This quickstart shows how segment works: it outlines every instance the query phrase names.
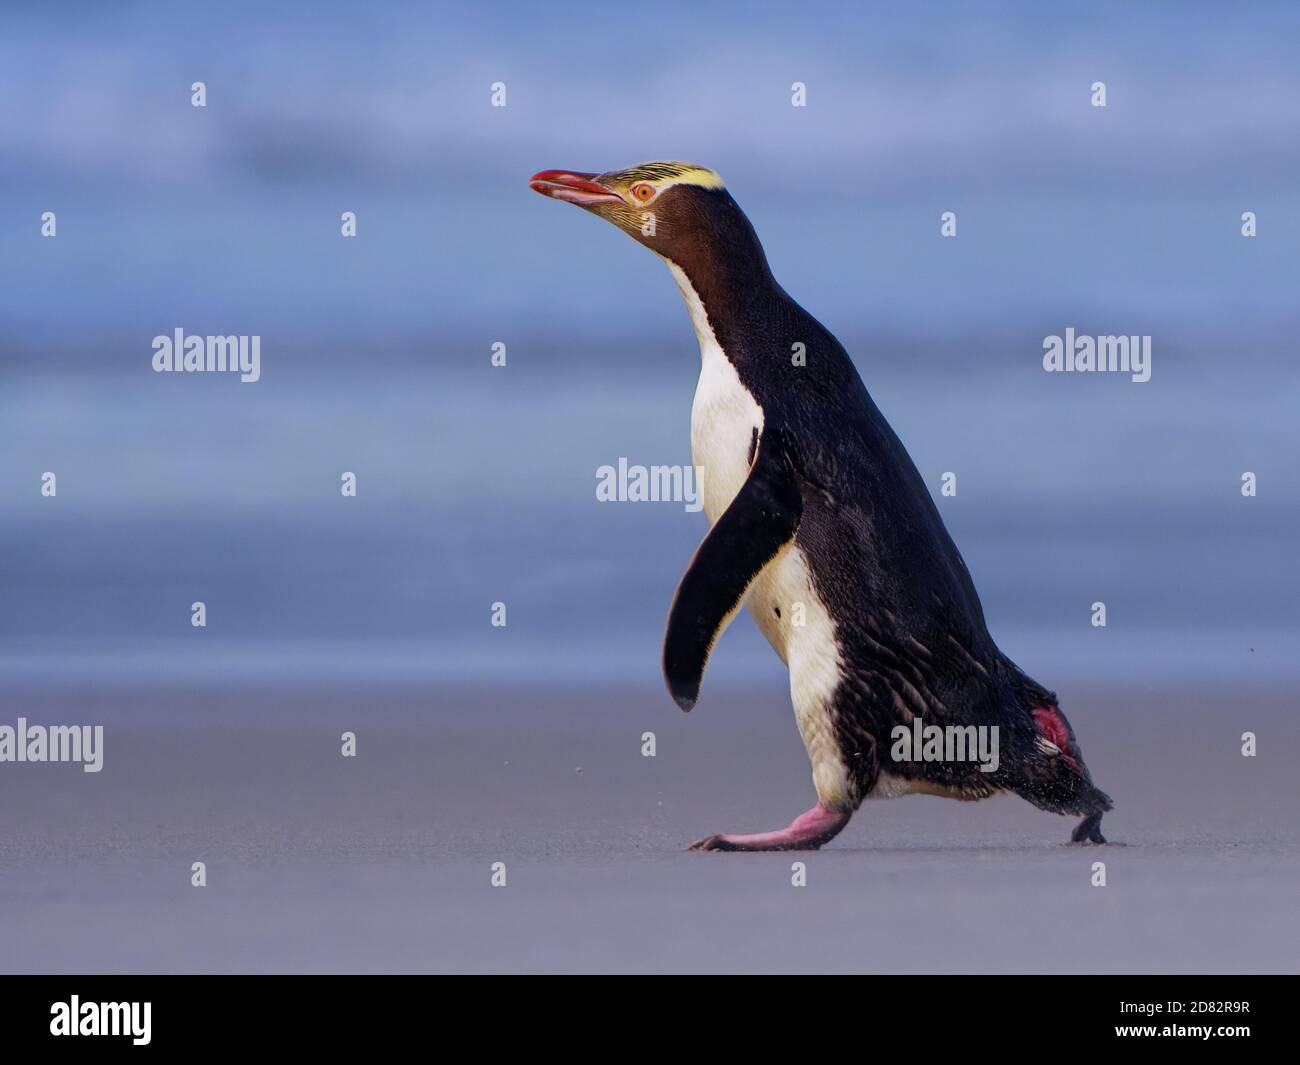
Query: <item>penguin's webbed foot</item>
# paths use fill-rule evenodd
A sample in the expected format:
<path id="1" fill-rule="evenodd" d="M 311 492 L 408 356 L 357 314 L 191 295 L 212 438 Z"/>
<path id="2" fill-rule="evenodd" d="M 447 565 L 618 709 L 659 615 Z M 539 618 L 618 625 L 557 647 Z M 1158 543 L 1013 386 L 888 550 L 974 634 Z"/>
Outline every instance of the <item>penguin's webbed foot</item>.
<path id="1" fill-rule="evenodd" d="M 1100 831 L 1100 825 L 1103 813 L 1094 813 L 1084 818 L 1074 829 L 1071 836 L 1071 843 L 1096 844 L 1100 845 L 1108 843 Z"/>
<path id="2" fill-rule="evenodd" d="M 716 834 L 693 843 L 689 849 L 701 851 L 766 851 L 815 850 L 835 837 L 851 819 L 851 811 L 831 810 L 819 804 L 798 817 L 786 828 L 770 832 L 753 834 Z"/>

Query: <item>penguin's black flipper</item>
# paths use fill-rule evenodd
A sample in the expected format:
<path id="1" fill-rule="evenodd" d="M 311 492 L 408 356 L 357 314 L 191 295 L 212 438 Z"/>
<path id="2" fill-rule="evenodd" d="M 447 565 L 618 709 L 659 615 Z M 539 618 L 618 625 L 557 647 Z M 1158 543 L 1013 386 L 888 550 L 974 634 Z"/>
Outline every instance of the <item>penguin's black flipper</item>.
<path id="1" fill-rule="evenodd" d="M 701 543 L 679 585 L 669 612 L 663 652 L 664 675 L 671 695 L 685 712 L 694 706 L 712 646 L 739 607 L 752 580 L 794 537 L 802 512 L 802 497 L 780 430 L 766 430 L 759 442 L 750 472 L 738 494 Z"/>

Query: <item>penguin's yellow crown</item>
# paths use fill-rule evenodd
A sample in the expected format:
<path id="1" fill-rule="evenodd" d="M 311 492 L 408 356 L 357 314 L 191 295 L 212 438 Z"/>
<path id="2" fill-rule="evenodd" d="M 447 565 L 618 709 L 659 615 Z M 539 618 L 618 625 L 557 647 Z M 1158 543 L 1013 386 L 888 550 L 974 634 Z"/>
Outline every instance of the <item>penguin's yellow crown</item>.
<path id="1" fill-rule="evenodd" d="M 630 183 L 641 181 L 650 182 L 660 189 L 676 185 L 692 185 L 705 188 L 720 189 L 725 187 L 721 176 L 712 170 L 683 161 L 658 161 L 643 164 L 603 176 L 608 179 L 616 179 Z"/>

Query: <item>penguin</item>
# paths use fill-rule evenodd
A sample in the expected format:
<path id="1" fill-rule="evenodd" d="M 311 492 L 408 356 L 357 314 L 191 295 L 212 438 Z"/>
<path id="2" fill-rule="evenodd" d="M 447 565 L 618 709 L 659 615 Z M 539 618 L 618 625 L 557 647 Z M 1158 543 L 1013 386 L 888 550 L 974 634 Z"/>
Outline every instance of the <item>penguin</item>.
<path id="1" fill-rule="evenodd" d="M 1049 812 L 1081 816 L 1071 842 L 1105 843 L 1099 825 L 1112 800 L 1094 784 L 1058 697 L 1019 669 L 990 637 L 974 582 L 913 461 L 868 392 L 844 346 L 777 283 L 754 228 L 715 171 L 683 162 L 661 161 L 603 173 L 544 169 L 529 180 L 534 192 L 576 205 L 612 224 L 663 258 L 681 291 L 699 344 L 702 362 L 691 415 L 691 446 L 710 527 L 680 581 L 669 610 L 661 660 L 668 690 L 683 711 L 693 709 L 715 643 L 744 604 L 788 670 L 794 715 L 809 758 L 817 803 L 783 829 L 709 835 L 691 846 L 706 851 L 816 850 L 841 832 L 865 799 L 920 793 L 969 800 L 1010 792 Z M 997 759 L 975 760 L 958 747 L 925 744 L 930 758 L 911 748 L 908 736 L 996 737 Z"/>

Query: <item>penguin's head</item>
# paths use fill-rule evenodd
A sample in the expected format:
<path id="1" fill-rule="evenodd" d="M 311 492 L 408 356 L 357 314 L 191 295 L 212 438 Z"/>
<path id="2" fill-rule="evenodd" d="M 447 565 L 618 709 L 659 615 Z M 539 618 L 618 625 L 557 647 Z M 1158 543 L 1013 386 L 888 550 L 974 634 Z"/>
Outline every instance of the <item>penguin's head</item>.
<path id="1" fill-rule="evenodd" d="M 530 188 L 545 196 L 573 203 L 607 220 L 662 257 L 683 266 L 718 247 L 758 245 L 751 226 L 726 189 L 718 173 L 683 161 L 660 161 L 599 174 L 564 170 L 544 170 L 530 178 Z"/>

